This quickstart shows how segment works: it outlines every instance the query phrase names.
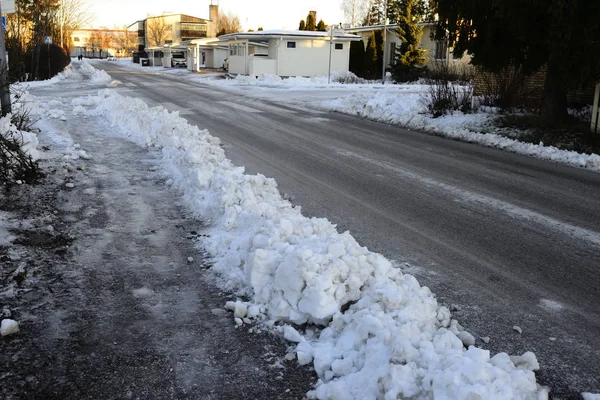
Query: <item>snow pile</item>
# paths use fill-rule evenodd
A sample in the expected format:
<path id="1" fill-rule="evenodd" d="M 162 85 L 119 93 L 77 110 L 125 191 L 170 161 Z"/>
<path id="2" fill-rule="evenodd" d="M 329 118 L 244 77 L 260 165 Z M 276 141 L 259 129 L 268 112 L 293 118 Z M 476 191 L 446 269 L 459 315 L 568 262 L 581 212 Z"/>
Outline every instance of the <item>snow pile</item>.
<path id="1" fill-rule="evenodd" d="M 547 399 L 547 392 L 538 387 L 533 371 L 539 367 L 532 353 L 511 359 L 506 353 L 490 357 L 489 352 L 472 346 L 466 351 L 462 342 L 472 342 L 445 307 L 440 307 L 428 288 L 420 286 L 414 277 L 402 274 L 383 257 L 360 246 L 348 232 L 339 233 L 328 220 L 302 217 L 300 210 L 281 198 L 274 180 L 258 175 L 250 176 L 227 160 L 217 139 L 161 107 L 149 109 L 141 100 L 123 97 L 106 89 L 92 99 L 96 106 L 87 113 L 91 115 L 104 115 L 120 133 L 141 145 L 162 148 L 164 165 L 175 187 L 181 190 L 189 207 L 211 223 L 209 234 L 203 244 L 215 261 L 212 271 L 220 275 L 224 287 L 252 298 L 250 303 L 237 302 L 226 305 L 235 312 L 237 325 L 246 324 L 263 312 L 272 320 L 301 324 L 308 322 L 325 327 L 319 334 L 304 336 L 288 325 L 284 330 L 285 337 L 298 343 L 296 351 L 300 364 L 313 362 L 320 379 L 316 389 L 311 396 L 323 399 L 403 398 L 494 399 Z M 89 99 L 73 103 L 75 107 L 91 103 Z M 342 313 L 342 306 L 349 304 L 349 309 Z"/>
<path id="2" fill-rule="evenodd" d="M 204 79 L 204 77 L 199 78 L 204 83 L 220 86 L 263 86 L 287 88 L 302 87 L 341 86 L 350 83 L 364 83 L 367 82 L 357 77 L 351 73 L 341 73 L 333 72 L 331 78 L 331 83 L 328 83 L 328 76 L 308 77 L 296 77 L 282 78 L 276 75 L 270 74 L 262 74 L 258 76 L 252 76 L 238 75 L 232 79 L 220 80 Z"/>
<path id="3" fill-rule="evenodd" d="M 393 124 L 398 124 L 413 128 L 436 133 L 451 138 L 506 150 L 521 154 L 593 170 L 600 171 L 600 156 L 596 154 L 589 155 L 560 149 L 552 146 L 544 146 L 543 143 L 537 144 L 525 143 L 493 133 L 478 133 L 489 127 L 489 123 L 494 116 L 486 113 L 464 114 L 458 112 L 454 114 L 438 118 L 433 118 L 428 115 L 423 100 L 424 92 L 403 93 L 402 95 L 379 90 L 363 91 L 341 99 L 323 102 L 322 106 L 327 109 L 368 118 Z"/>
<path id="4" fill-rule="evenodd" d="M 28 82 L 21 84 L 33 87 L 38 87 L 51 86 L 63 82 L 67 80 L 72 81 L 77 81 L 88 80 L 94 83 L 103 84 L 108 83 L 113 79 L 105 71 L 96 69 L 85 60 L 80 62 L 76 61 L 72 61 L 70 65 L 66 66 L 64 70 L 50 79 L 43 81 L 36 81 Z M 74 68 L 74 64 L 78 64 L 78 68 Z"/>

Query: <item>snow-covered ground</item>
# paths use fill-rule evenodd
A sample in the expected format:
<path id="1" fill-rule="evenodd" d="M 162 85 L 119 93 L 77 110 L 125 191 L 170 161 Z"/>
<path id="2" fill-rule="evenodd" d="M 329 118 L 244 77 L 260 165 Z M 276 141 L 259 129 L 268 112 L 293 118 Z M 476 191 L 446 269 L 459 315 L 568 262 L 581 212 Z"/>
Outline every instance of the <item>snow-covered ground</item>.
<path id="1" fill-rule="evenodd" d="M 224 305 L 233 311 L 236 325 L 263 324 L 279 331 L 294 344 L 286 358 L 296 358 L 300 364 L 312 364 L 320 379 L 309 397 L 323 399 L 434 399 L 545 399 L 549 392 L 537 384 L 534 372 L 539 366 L 533 353 L 511 356 L 504 353 L 494 355 L 475 344 L 476 340 L 453 319 L 448 309 L 440 305 L 427 287 L 422 287 L 412 275 L 404 274 L 388 260 L 362 246 L 347 232 L 341 233 L 326 219 L 304 217 L 298 209 L 280 197 L 275 181 L 260 175 L 246 175 L 243 167 L 233 165 L 226 157 L 218 139 L 161 107 L 151 108 L 138 99 L 126 98 L 109 88 L 99 91 L 96 96 L 78 97 L 72 101 L 72 114 L 79 117 L 102 116 L 112 124 L 114 132 L 142 146 L 161 148 L 162 167 L 170 185 L 179 192 L 188 208 L 205 223 L 204 240 L 199 243 L 199 252 L 207 251 L 213 262 L 211 270 L 223 288 L 236 294 L 240 300 Z M 466 122 L 484 124 L 489 115 L 455 116 L 434 120 L 417 112 L 421 90 L 418 86 L 390 87 L 331 85 L 332 90 L 319 79 L 309 83 L 301 78 L 285 82 L 271 77 L 261 82 L 246 78 L 229 81 L 181 73 L 182 79 L 202 80 L 213 84 L 234 86 L 242 92 L 249 84 L 261 97 L 278 96 L 287 90 L 293 102 L 303 102 L 316 93 L 322 93 L 320 106 L 354 113 L 362 107 L 368 117 L 433 129 L 447 130 L 471 138 L 480 137 L 463 126 Z M 82 73 L 91 83 L 111 85 L 111 78 L 85 61 L 44 85 L 55 85 L 57 92 L 66 90 L 56 83 L 82 79 Z M 553 150 L 558 161 L 599 169 L 598 156 L 584 156 Z M 61 118 L 51 107 L 35 107 L 40 118 Z M 541 146 L 531 146 L 539 157 L 549 153 Z M 516 142 L 512 151 L 529 148 Z M 334 101 L 339 92 L 348 94 Z"/>

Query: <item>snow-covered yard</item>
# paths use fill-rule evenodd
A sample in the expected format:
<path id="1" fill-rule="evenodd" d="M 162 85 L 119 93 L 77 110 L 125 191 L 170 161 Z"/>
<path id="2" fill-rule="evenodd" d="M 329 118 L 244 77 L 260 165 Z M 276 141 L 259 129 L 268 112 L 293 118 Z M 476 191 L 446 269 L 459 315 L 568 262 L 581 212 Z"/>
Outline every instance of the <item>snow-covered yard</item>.
<path id="1" fill-rule="evenodd" d="M 61 82 L 87 79 L 95 84 L 104 83 L 110 88 L 100 90 L 96 95 L 74 98 L 70 112 L 81 119 L 101 116 L 110 122 L 115 133 L 142 146 L 162 149 L 162 168 L 169 184 L 180 194 L 188 209 L 206 224 L 198 251 L 207 252 L 214 265 L 210 270 L 224 290 L 234 293 L 240 300 L 223 305 L 232 311 L 236 326 L 265 326 L 281 332 L 292 344 L 287 359 L 297 359 L 300 364 L 312 364 L 320 380 L 308 397 L 323 399 L 434 399 L 542 399 L 548 397 L 548 390 L 537 385 L 534 371 L 540 368 L 534 354 L 527 352 L 521 355 L 490 354 L 478 340 L 460 326 L 447 308 L 439 305 L 434 294 L 410 275 L 404 274 L 388 260 L 362 246 L 347 232 L 341 233 L 326 219 L 304 217 L 298 209 L 281 197 L 275 181 L 260 175 L 246 175 L 243 167 L 234 165 L 227 159 L 218 139 L 161 107 L 150 108 L 140 100 L 121 96 L 109 87 L 119 84 L 84 60 L 51 81 L 34 84 L 52 86 L 61 91 Z M 327 78 L 281 80 L 277 77 L 218 79 L 212 75 L 197 75 L 178 72 L 179 77 L 263 98 L 358 115 L 584 168 L 600 171 L 600 156 L 584 155 L 537 145 L 526 144 L 491 133 L 480 133 L 489 128 L 493 113 L 460 114 L 434 119 L 424 113 L 422 84 L 400 86 L 327 84 Z M 60 112 L 30 100 L 40 118 L 60 118 Z M 10 240 L 0 221 L 0 243 Z"/>

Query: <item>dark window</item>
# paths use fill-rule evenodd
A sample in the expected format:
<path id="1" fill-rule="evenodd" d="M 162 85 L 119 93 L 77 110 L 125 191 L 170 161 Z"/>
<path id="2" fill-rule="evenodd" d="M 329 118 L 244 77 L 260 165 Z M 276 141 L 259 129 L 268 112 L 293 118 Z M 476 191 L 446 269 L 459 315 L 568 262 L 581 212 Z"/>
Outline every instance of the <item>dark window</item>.
<path id="1" fill-rule="evenodd" d="M 335 43 L 335 50 L 343 50 L 343 43 Z"/>
<path id="2" fill-rule="evenodd" d="M 440 60 L 446 60 L 447 58 L 447 51 L 448 49 L 446 40 L 439 40 L 435 42 L 435 59 Z"/>
<path id="3" fill-rule="evenodd" d="M 73 38 L 74 42 L 79 42 L 80 41 L 79 37 L 75 37 Z"/>
<path id="4" fill-rule="evenodd" d="M 292 42 L 288 41 L 287 44 L 287 48 L 296 48 L 296 42 Z"/>

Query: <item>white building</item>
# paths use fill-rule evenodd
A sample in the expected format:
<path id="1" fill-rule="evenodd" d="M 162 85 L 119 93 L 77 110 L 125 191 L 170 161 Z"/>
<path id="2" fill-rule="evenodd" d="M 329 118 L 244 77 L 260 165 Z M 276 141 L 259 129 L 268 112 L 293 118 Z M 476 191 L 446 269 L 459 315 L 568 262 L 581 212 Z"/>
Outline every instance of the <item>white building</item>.
<path id="1" fill-rule="evenodd" d="M 350 41 L 360 40 L 360 36 L 337 31 L 331 38 L 329 32 L 315 31 L 292 31 L 275 30 L 228 34 L 219 37 L 219 42 L 227 45 L 229 52 L 228 57 L 229 73 L 251 75 L 271 74 L 283 77 L 296 76 L 327 76 L 331 64 L 331 72 L 349 72 Z"/>

